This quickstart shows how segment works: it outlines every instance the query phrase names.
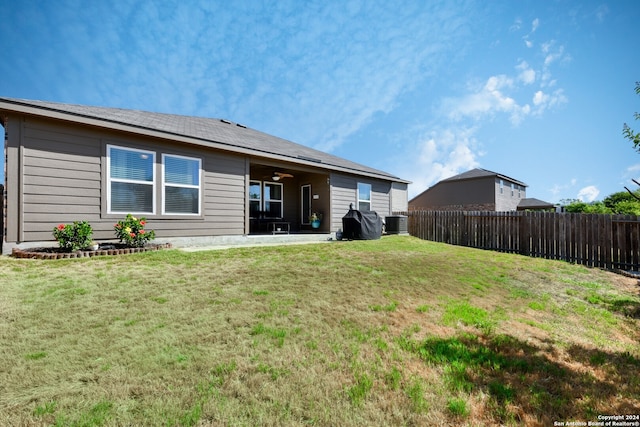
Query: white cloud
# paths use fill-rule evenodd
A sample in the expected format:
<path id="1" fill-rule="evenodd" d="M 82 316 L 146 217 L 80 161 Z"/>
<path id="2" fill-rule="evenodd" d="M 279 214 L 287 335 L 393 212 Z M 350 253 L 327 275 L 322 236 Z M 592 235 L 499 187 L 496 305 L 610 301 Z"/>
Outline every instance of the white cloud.
<path id="1" fill-rule="evenodd" d="M 400 8 L 374 2 L 349 2 L 342 5 L 326 2 L 309 5 L 299 2 L 185 2 L 171 1 L 161 6 L 151 1 L 134 7 L 125 2 L 91 4 L 84 8 L 44 4 L 18 14 L 29 20 L 29 25 L 10 37 L 18 47 L 13 63 L 30 75 L 29 80 L 48 89 L 30 97 L 83 104 L 113 106 L 212 117 L 225 117 L 264 131 L 327 151 L 335 150 L 350 136 L 370 123 L 376 114 L 387 113 L 398 107 L 398 98 L 426 81 L 441 64 L 450 60 L 451 52 L 465 45 L 472 18 L 467 8 L 453 7 L 445 3 L 407 4 Z M 27 33 L 26 28 L 38 29 L 39 38 Z M 56 40 L 56 50 L 47 47 L 49 40 Z M 6 38 L 10 31 L 3 27 L 0 31 Z M 57 80 L 53 85 L 45 77 Z"/>
<path id="2" fill-rule="evenodd" d="M 529 39 L 537 29 L 540 23 L 539 19 L 537 18 L 532 21 L 531 31 L 523 37 L 523 39 L 527 48 L 532 48 L 535 44 L 531 41 Z"/>
<path id="3" fill-rule="evenodd" d="M 536 78 L 536 71 L 531 68 L 527 62 L 523 60 L 515 67 L 519 72 L 518 79 L 522 82 L 527 85 L 534 83 Z"/>
<path id="4" fill-rule="evenodd" d="M 562 89 L 559 89 L 551 93 L 546 93 L 541 90 L 537 91 L 534 95 L 532 101 L 535 107 L 533 113 L 533 114 L 537 115 L 541 115 L 547 109 L 556 107 L 560 105 L 569 102 L 564 94 Z"/>
<path id="5" fill-rule="evenodd" d="M 598 7 L 595 12 L 596 17 L 599 23 L 605 22 L 604 21 L 606 17 L 609 13 L 609 9 L 606 4 L 605 4 L 598 6 Z"/>
<path id="6" fill-rule="evenodd" d="M 538 105 L 543 104 L 548 97 L 548 95 L 546 95 L 541 91 L 537 91 L 534 95 L 533 101 L 534 105 Z"/>
<path id="7" fill-rule="evenodd" d="M 548 68 L 551 64 L 560 60 L 564 61 L 568 61 L 572 58 L 565 54 L 563 45 L 558 46 L 555 40 L 551 40 L 551 41 L 543 43 L 541 49 L 542 52 L 545 56 L 544 63 L 544 67 Z"/>
<path id="8" fill-rule="evenodd" d="M 598 196 L 600 192 L 598 188 L 594 186 L 588 186 L 583 188 L 578 192 L 577 197 L 580 200 L 586 202 L 593 202 Z"/>
<path id="9" fill-rule="evenodd" d="M 632 180 L 636 180 L 636 181 L 640 182 L 640 163 L 629 166 L 625 169 L 622 175 L 622 180 L 621 185 L 626 186 L 631 189 L 634 190 L 638 188 L 633 182 Z"/>
<path id="10" fill-rule="evenodd" d="M 412 183 L 409 196 L 410 198 L 441 180 L 478 166 L 477 157 L 483 155 L 477 151 L 478 142 L 475 137 L 476 128 L 460 128 L 452 127 L 448 129 L 433 130 L 423 137 L 416 144 L 414 152 L 418 153 L 410 163 L 412 170 L 406 171 L 407 161 L 403 162 L 405 170 L 402 176 L 407 176 Z"/>
<path id="11" fill-rule="evenodd" d="M 556 184 L 551 188 L 550 187 L 549 191 L 553 196 L 556 199 L 563 189 L 561 185 Z"/>
<path id="12" fill-rule="evenodd" d="M 638 175 L 640 172 L 640 164 L 636 164 L 626 168 L 626 171 L 627 175 L 631 176 Z"/>
<path id="13" fill-rule="evenodd" d="M 453 120 L 459 120 L 468 117 L 478 120 L 488 116 L 492 116 L 496 113 L 500 112 L 508 114 L 513 125 L 518 125 L 522 120 L 530 111 L 530 105 L 520 106 L 515 99 L 505 94 L 505 90 L 514 88 L 514 80 L 506 75 L 497 75 L 489 77 L 484 85 L 473 92 L 460 98 L 451 98 L 447 99 L 443 102 L 443 106 L 449 118 Z"/>
<path id="14" fill-rule="evenodd" d="M 520 29 L 522 25 L 522 20 L 519 18 L 517 18 L 511 26 L 510 29 L 510 31 L 514 32 L 520 30 Z"/>
<path id="15" fill-rule="evenodd" d="M 577 178 L 572 178 L 568 183 L 558 184 L 554 184 L 552 188 L 549 189 L 549 193 L 550 192 L 554 201 L 559 201 L 562 199 L 569 198 L 573 199 L 573 196 L 569 197 L 567 194 L 571 191 L 571 189 L 575 187 L 577 183 Z"/>
<path id="16" fill-rule="evenodd" d="M 557 87 L 557 82 L 552 76 L 551 67 L 555 62 L 570 60 L 569 56 L 565 54 L 564 48 L 553 40 L 542 44 L 540 49 L 544 59 L 538 70 L 533 67 L 524 59 L 520 59 L 515 68 L 517 74 L 514 76 L 499 74 L 489 77 L 483 85 L 470 86 L 469 94 L 444 99 L 441 105 L 442 113 L 452 121 L 460 121 L 464 119 L 471 119 L 477 121 L 484 119 L 492 119 L 499 113 L 507 114 L 512 125 L 517 126 L 529 115 L 540 116 L 546 111 L 557 107 L 568 102 L 563 89 Z M 537 83 L 537 87 L 529 99 L 520 97 L 524 87 L 531 86 Z M 539 20 L 535 19 L 532 24 L 532 33 L 539 27 Z"/>
<path id="17" fill-rule="evenodd" d="M 515 127 L 529 116 L 540 116 L 548 110 L 568 102 L 562 88 L 557 88 L 557 82 L 552 78 L 551 68 L 555 63 L 566 59 L 564 47 L 557 45 L 554 40 L 541 45 L 540 50 L 544 59 L 534 66 L 524 59 L 519 59 L 512 74 L 494 74 L 481 83 L 469 84 L 467 92 L 455 97 L 444 98 L 440 103 L 441 125 L 448 128 L 430 134 L 419 142 L 413 152 L 420 154 L 411 163 L 416 171 L 402 174 L 414 182 L 412 188 L 424 189 L 445 178 L 478 166 L 478 158 L 484 154 L 478 151 L 479 142 L 475 139 L 476 131 L 483 121 L 490 121 L 501 115 L 506 116 Z M 555 198 L 576 188 L 575 178 L 570 184 L 556 185 L 549 190 Z M 580 197 L 593 200 L 600 193 L 596 187 L 591 186 L 580 190 Z M 531 32 L 524 37 L 528 47 L 534 46 L 528 39 L 540 26 L 540 22 L 537 18 L 532 21 Z M 520 29 L 521 21 L 516 21 L 510 30 L 515 31 Z"/>
<path id="18" fill-rule="evenodd" d="M 531 33 L 534 33 L 537 29 L 540 23 L 539 19 L 537 18 L 535 18 L 532 22 L 532 26 Z"/>

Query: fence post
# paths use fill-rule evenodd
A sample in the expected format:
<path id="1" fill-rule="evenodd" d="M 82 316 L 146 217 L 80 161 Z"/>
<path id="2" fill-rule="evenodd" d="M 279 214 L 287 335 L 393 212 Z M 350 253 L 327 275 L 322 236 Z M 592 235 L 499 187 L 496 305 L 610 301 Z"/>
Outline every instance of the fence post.
<path id="1" fill-rule="evenodd" d="M 469 246 L 469 231 L 467 227 L 467 214 L 465 211 L 461 212 L 460 221 L 461 241 L 461 245 L 464 246 Z"/>
<path id="2" fill-rule="evenodd" d="M 521 255 L 530 256 L 530 225 L 529 214 L 526 212 L 522 212 L 520 216 L 519 233 L 519 252 Z"/>

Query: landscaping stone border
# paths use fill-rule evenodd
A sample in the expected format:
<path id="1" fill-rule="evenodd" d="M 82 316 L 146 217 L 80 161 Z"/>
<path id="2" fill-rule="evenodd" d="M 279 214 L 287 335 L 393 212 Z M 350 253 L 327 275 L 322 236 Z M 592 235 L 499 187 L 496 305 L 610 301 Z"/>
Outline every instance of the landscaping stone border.
<path id="1" fill-rule="evenodd" d="M 63 252 L 56 248 L 33 248 L 23 249 L 13 248 L 11 256 L 18 258 L 37 259 L 64 259 L 79 258 L 99 256 L 108 256 L 121 255 L 168 249 L 172 247 L 171 243 L 165 243 L 163 244 L 151 244 L 144 247 L 135 248 L 129 247 L 114 247 L 117 245 L 106 245 L 105 248 L 99 248 L 96 250 L 83 250 L 72 252 Z"/>

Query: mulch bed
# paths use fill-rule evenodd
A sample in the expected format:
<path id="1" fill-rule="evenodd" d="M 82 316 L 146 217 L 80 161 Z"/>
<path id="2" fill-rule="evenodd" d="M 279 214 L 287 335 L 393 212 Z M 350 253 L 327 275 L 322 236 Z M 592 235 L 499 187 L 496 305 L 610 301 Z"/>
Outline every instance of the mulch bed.
<path id="1" fill-rule="evenodd" d="M 167 249 L 172 247 L 170 243 L 158 244 L 149 244 L 143 247 L 130 247 L 121 244 L 108 243 L 104 244 L 100 244 L 98 250 L 83 250 L 72 252 L 67 252 L 57 247 L 48 247 L 21 249 L 14 248 L 11 255 L 17 258 L 40 259 L 61 259 L 78 258 L 100 256 L 107 256 L 120 255 Z"/>

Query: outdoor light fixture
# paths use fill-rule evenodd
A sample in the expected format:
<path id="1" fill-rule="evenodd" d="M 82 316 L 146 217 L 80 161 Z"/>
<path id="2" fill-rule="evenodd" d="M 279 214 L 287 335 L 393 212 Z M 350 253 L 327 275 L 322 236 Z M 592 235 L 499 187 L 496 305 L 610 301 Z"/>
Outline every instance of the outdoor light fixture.
<path id="1" fill-rule="evenodd" d="M 272 176 L 272 180 L 275 181 L 279 181 L 281 177 L 277 175 L 273 175 L 275 176 Z"/>

